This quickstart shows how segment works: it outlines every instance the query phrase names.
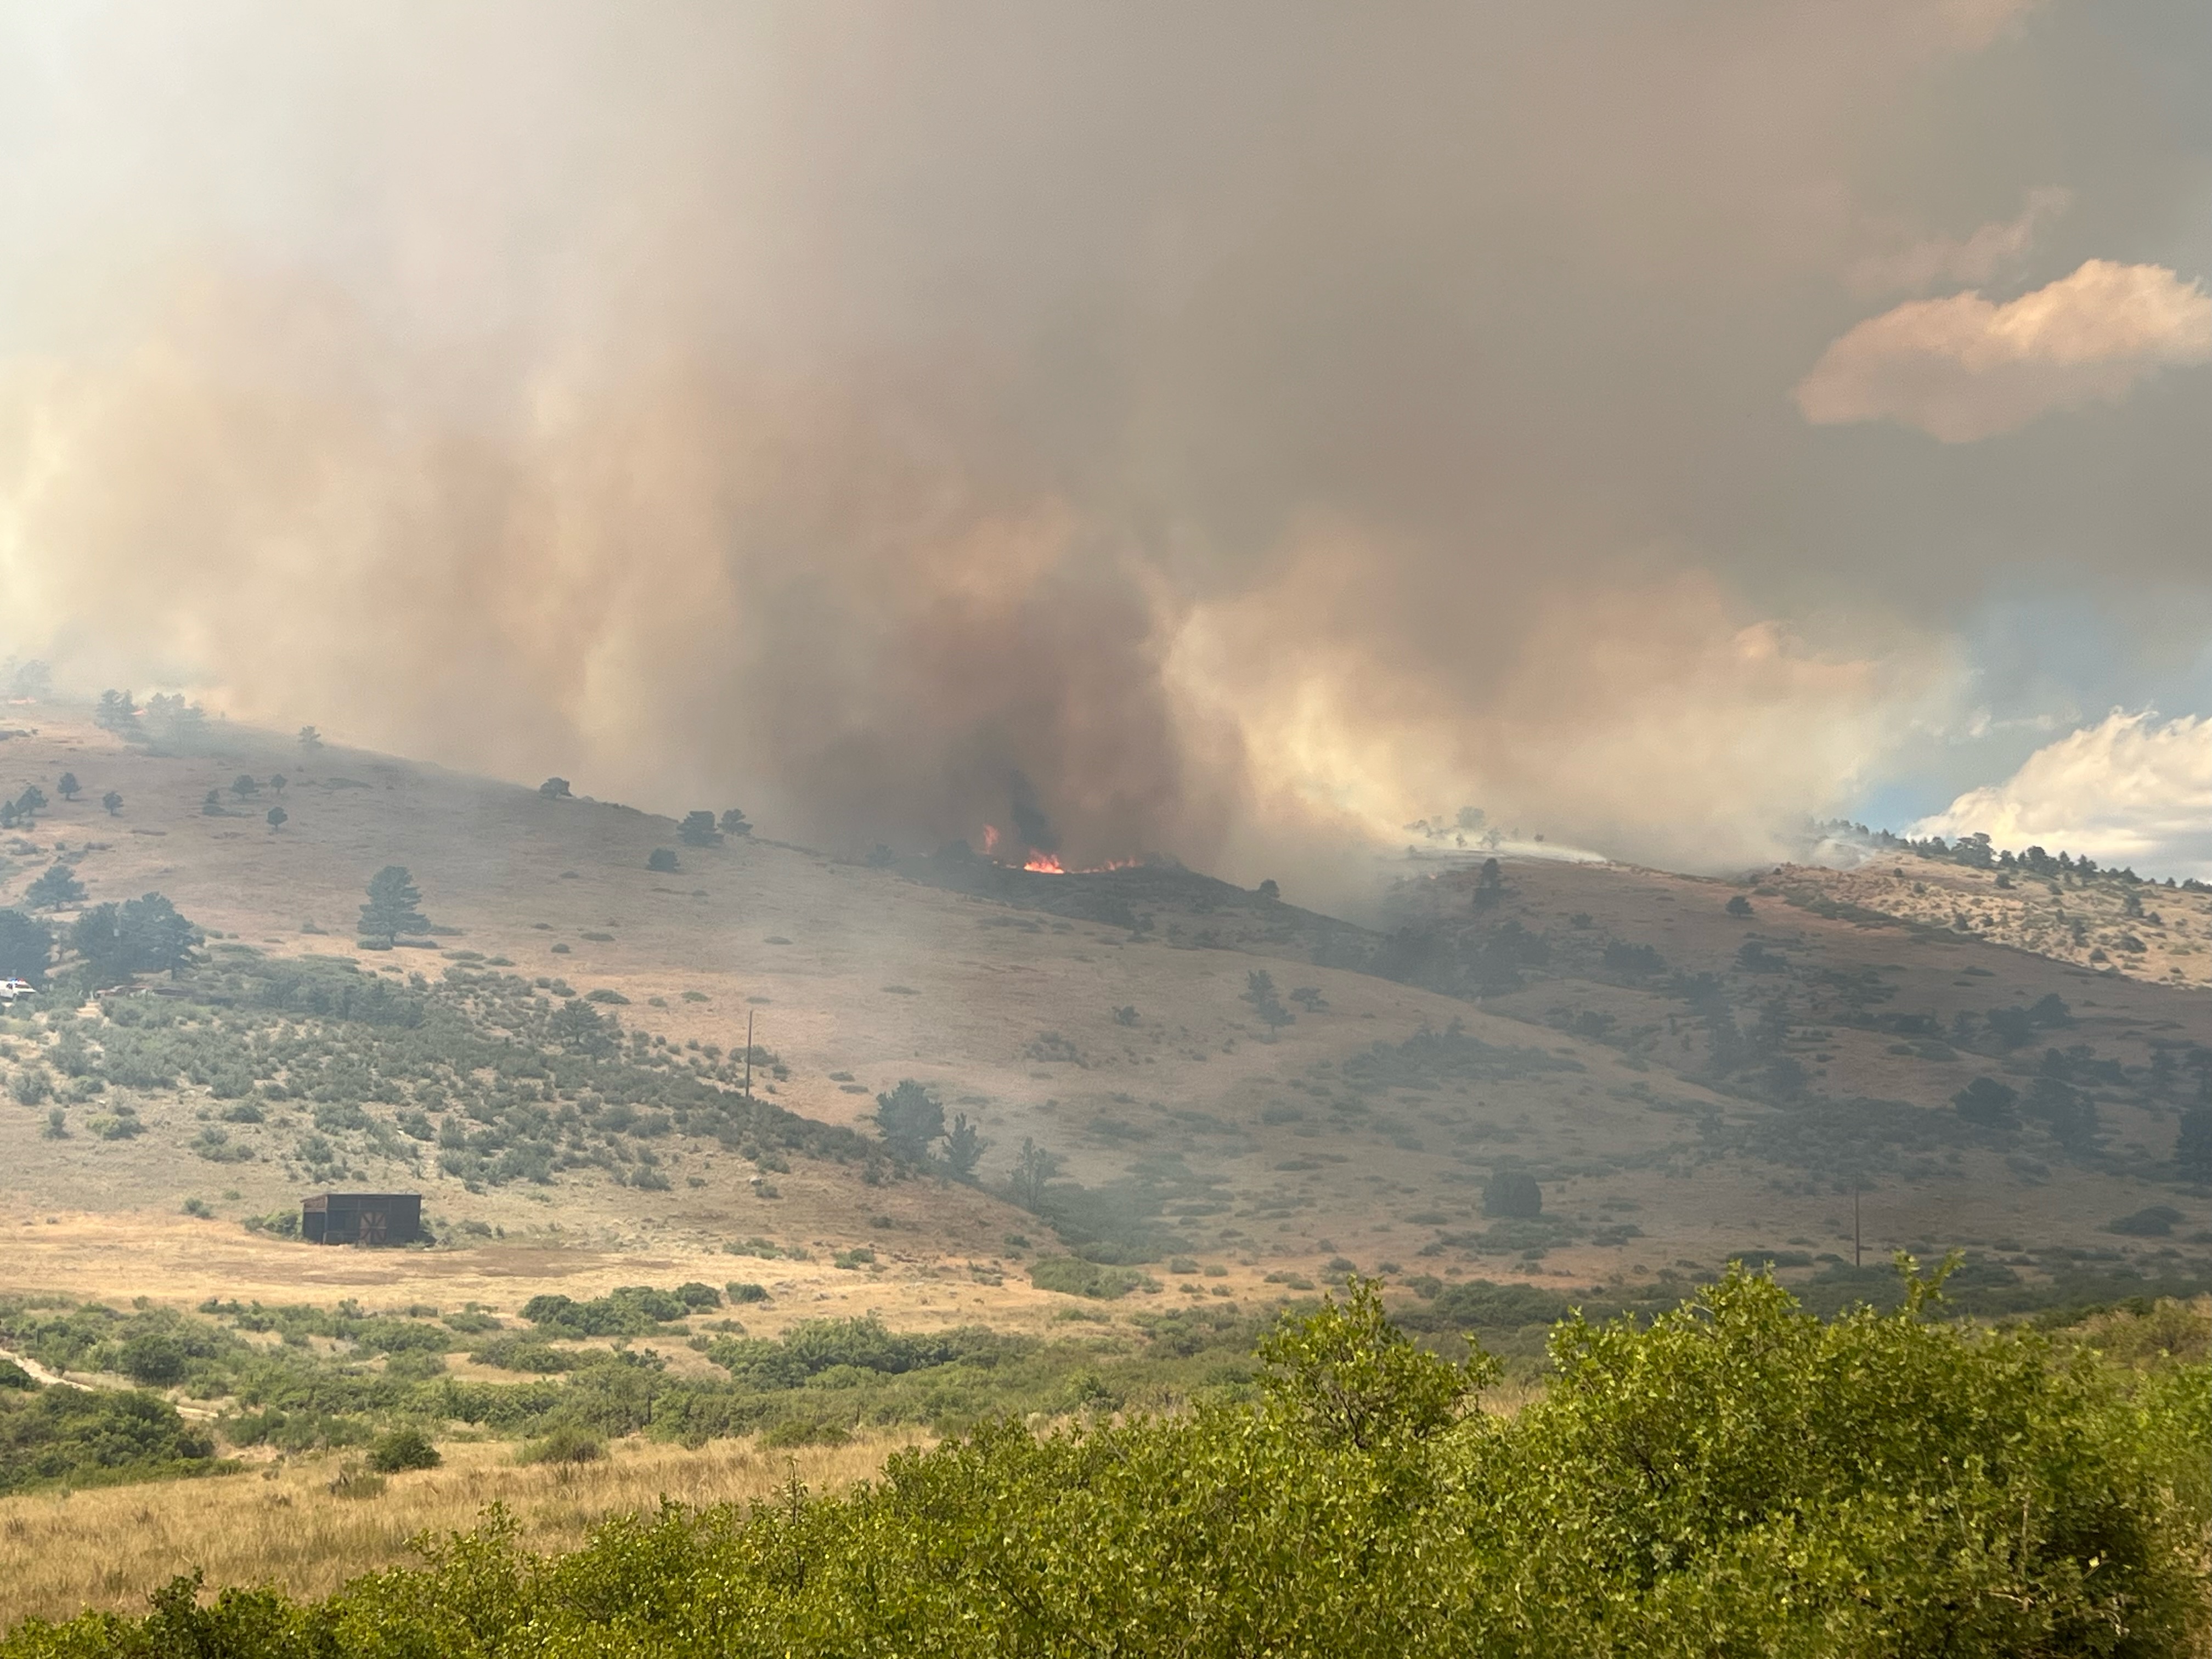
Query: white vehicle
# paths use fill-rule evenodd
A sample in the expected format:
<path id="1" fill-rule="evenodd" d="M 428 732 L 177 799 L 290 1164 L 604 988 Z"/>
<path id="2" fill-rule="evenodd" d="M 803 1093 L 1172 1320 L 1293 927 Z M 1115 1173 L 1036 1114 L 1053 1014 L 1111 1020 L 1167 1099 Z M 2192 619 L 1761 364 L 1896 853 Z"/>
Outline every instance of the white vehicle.
<path id="1" fill-rule="evenodd" d="M 18 998 L 36 996 L 36 990 L 27 981 L 16 977 L 0 977 L 0 1003 L 11 1003 Z"/>

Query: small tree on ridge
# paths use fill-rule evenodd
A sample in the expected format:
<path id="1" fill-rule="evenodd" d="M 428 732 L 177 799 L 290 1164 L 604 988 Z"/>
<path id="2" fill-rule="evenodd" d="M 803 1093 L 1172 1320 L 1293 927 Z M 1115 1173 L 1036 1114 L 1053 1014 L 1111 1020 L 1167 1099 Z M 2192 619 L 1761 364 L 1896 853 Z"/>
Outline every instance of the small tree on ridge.
<path id="1" fill-rule="evenodd" d="M 364 939 L 383 939 L 387 947 L 395 945 L 401 932 L 424 932 L 430 925 L 419 910 L 421 895 L 406 867 L 391 865 L 380 871 L 368 884 L 368 902 L 361 908 L 360 933 Z"/>

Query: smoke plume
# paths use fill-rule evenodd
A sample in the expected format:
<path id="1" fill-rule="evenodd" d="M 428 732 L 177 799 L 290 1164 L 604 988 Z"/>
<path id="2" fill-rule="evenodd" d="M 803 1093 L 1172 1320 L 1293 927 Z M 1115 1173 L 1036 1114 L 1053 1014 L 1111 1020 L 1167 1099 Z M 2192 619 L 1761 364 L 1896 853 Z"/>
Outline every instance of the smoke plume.
<path id="1" fill-rule="evenodd" d="M 991 825 L 1074 865 L 1162 850 L 1254 879 L 1470 804 L 1553 840 L 1697 866 L 1771 856 L 1802 815 L 1843 809 L 1911 735 L 1950 717 L 1959 675 L 1949 623 L 1987 582 L 1958 527 L 2020 526 L 2010 557 L 2062 556 L 2049 461 L 2025 454 L 1975 481 L 1931 481 L 1917 456 L 1870 462 L 1796 417 L 1791 388 L 1864 307 L 1853 286 L 1911 223 L 1930 247 L 2015 210 L 2027 183 L 1990 156 L 2015 114 L 1942 113 L 1941 88 L 2040 49 L 2041 14 L 2010 2 L 1705 4 L 1620 7 L 1595 31 L 1528 8 L 854 6 L 23 7 L 7 13 L 0 208 L 22 232 L 0 268 L 0 647 L 52 658 L 68 684 L 187 687 L 228 712 L 532 781 L 547 773 L 663 811 L 741 802 L 768 830 L 842 849 L 922 850 Z M 1909 103 L 1951 185 L 1899 202 L 1883 160 L 1890 122 Z M 2131 159 L 2125 133 L 2081 170 Z"/>

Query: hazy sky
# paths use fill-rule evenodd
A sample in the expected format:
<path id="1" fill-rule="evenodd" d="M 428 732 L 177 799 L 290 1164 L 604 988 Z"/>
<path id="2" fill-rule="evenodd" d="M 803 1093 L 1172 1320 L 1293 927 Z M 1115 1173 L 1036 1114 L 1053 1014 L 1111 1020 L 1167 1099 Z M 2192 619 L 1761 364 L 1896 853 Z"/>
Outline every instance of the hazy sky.
<path id="1" fill-rule="evenodd" d="M 1807 814 L 1941 820 L 2185 872 L 2211 868 L 2212 635 L 2212 9 L 2197 0 L 1806 0 L 1806 3 L 1093 4 L 88 4 L 0 3 L 0 652 L 46 657 L 72 687 L 190 688 L 216 708 L 531 781 L 547 773 L 661 810 L 741 801 L 767 826 L 841 849 L 975 836 L 1030 794 L 1077 860 L 1161 849 L 1253 879 L 1466 805 L 1553 841 L 1700 868 L 1778 856 Z"/>

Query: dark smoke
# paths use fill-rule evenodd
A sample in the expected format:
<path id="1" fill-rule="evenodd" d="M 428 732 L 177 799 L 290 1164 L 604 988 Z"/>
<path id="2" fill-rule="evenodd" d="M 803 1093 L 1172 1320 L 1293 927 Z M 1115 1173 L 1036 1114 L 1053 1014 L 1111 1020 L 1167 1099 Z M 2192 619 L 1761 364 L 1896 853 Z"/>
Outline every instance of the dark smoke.
<path id="1" fill-rule="evenodd" d="M 772 831 L 848 849 L 974 840 L 1014 794 L 1013 834 L 1082 863 L 1164 851 L 1250 879 L 1461 807 L 1613 852 L 1704 866 L 1768 854 L 1799 814 L 1839 808 L 1899 745 L 1956 714 L 1946 629 L 1986 585 L 2099 532 L 2142 562 L 2195 558 L 2191 504 L 2138 489 L 2124 419 L 2099 427 L 2085 467 L 2023 444 L 1968 460 L 1800 421 L 1790 391 L 1871 302 L 1853 286 L 1887 257 L 2019 214 L 2025 179 L 2003 149 L 2063 118 L 2005 85 L 1953 109 L 1948 79 L 2067 50 L 2016 0 L 1808 0 L 1556 9 L 1285 3 L 614 9 L 561 1 L 307 10 L 234 3 L 21 13 L 0 46 L 8 245 L 0 253 L 0 648 L 53 659 L 73 684 L 187 686 L 232 714 L 672 809 L 740 800 Z M 2128 171 L 2147 142 L 2136 128 L 2070 116 L 2075 196 Z"/>
<path id="2" fill-rule="evenodd" d="M 1036 797 L 1036 791 L 1026 775 L 1018 771 L 1012 777 L 1009 816 L 1016 836 L 1024 848 L 1039 853 L 1056 853 L 1060 848 L 1060 839 Z"/>

